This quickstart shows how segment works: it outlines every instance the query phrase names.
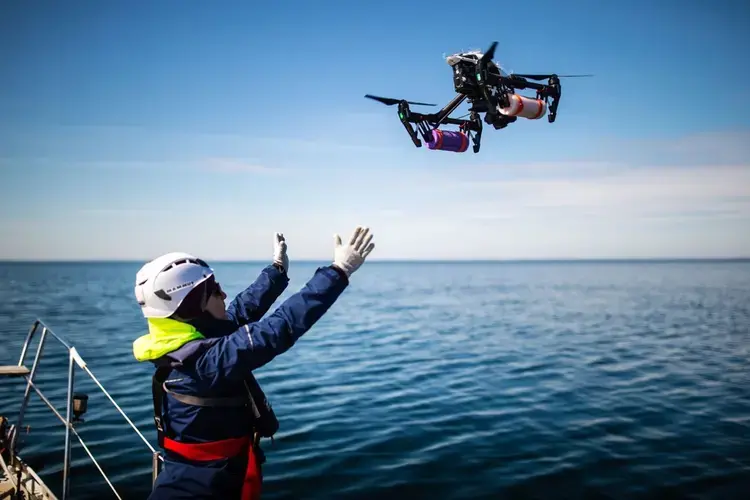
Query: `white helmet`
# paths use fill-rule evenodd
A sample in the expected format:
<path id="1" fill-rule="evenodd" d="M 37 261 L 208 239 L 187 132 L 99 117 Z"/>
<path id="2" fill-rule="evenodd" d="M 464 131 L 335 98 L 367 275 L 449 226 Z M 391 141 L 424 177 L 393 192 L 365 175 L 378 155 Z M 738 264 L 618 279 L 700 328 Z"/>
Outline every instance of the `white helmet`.
<path id="1" fill-rule="evenodd" d="M 161 256 L 145 264 L 136 274 L 135 296 L 145 318 L 166 318 L 172 315 L 178 308 L 190 291 L 214 275 L 213 271 L 206 262 L 190 254 L 179 252 L 172 252 Z"/>

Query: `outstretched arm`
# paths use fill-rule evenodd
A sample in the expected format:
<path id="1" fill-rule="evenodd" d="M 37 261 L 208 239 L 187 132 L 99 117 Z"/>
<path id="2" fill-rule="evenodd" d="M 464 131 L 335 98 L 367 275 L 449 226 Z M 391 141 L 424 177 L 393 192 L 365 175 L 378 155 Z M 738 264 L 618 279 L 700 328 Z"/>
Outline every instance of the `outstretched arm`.
<path id="1" fill-rule="evenodd" d="M 227 319 L 236 324 L 237 328 L 256 321 L 263 317 L 277 299 L 287 288 L 289 281 L 287 274 L 274 265 L 270 265 L 265 268 L 254 282 L 232 300 L 227 309 Z"/>
<path id="2" fill-rule="evenodd" d="M 246 324 L 230 335 L 223 337 L 200 357 L 195 364 L 196 375 L 212 384 L 219 382 L 223 379 L 243 380 L 251 371 L 264 365 L 293 346 L 297 340 L 311 328 L 335 302 L 347 286 L 349 282 L 347 274 L 334 266 L 320 267 L 303 288 L 280 305 L 272 314 L 260 321 Z"/>

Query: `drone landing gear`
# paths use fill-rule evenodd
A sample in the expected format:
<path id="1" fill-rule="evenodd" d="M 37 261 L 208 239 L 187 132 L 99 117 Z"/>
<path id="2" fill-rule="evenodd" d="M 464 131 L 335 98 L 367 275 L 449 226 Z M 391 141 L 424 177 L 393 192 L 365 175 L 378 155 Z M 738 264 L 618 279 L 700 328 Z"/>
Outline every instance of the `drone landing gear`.
<path id="1" fill-rule="evenodd" d="M 555 75 L 550 75 L 548 85 L 537 90 L 537 99 L 544 99 L 545 103 L 546 103 L 550 97 L 552 100 L 548 107 L 548 119 L 549 123 L 553 123 L 555 120 L 561 94 L 561 87 L 559 77 Z"/>
<path id="2" fill-rule="evenodd" d="M 466 98 L 466 95 L 459 94 L 453 100 L 437 113 L 427 114 L 411 112 L 408 101 L 402 100 L 398 102 L 398 115 L 400 120 L 416 147 L 422 147 L 422 142 L 412 124 L 415 124 L 424 141 L 433 144 L 433 130 L 438 130 L 441 124 L 449 124 L 459 126 L 460 133 L 465 135 L 473 144 L 473 152 L 477 153 L 480 148 L 481 141 L 482 123 L 477 112 L 472 112 L 470 120 L 464 120 L 448 117 Z M 433 147 L 430 149 L 445 149 L 460 152 L 466 149 L 457 149 Z M 476 135 L 472 136 L 471 131 L 476 132 Z"/>
<path id="3" fill-rule="evenodd" d="M 482 132 L 482 123 L 478 113 L 472 111 L 470 121 L 465 121 L 463 124 L 459 125 L 459 129 L 467 135 L 473 144 L 473 152 L 478 153 L 480 149 Z M 473 137 L 471 133 L 473 131 L 476 133 Z"/>
<path id="4" fill-rule="evenodd" d="M 416 147 L 422 147 L 422 143 L 418 137 L 416 132 L 410 123 L 414 120 L 408 104 L 406 101 L 400 101 L 398 107 L 398 115 L 402 124 L 411 138 L 413 142 Z"/>

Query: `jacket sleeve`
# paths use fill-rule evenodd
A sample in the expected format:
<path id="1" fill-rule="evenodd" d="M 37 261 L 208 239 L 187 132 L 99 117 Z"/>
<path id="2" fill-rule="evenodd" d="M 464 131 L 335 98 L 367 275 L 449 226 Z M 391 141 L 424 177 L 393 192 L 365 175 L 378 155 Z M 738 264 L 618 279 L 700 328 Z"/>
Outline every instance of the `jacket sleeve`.
<path id="1" fill-rule="evenodd" d="M 264 268 L 256 280 L 248 287 L 234 298 L 227 308 L 227 318 L 239 327 L 258 320 L 263 317 L 277 299 L 287 288 L 289 281 L 289 277 L 271 264 Z"/>
<path id="2" fill-rule="evenodd" d="M 348 285 L 349 281 L 344 273 L 331 266 L 318 268 L 313 276 L 301 290 L 287 299 L 270 315 L 260 321 L 246 324 L 231 334 L 222 338 L 198 358 L 194 366 L 196 376 L 211 386 L 227 379 L 238 381 L 243 380 L 250 372 L 264 365 L 293 346 L 298 339 L 312 327 L 335 302 Z"/>

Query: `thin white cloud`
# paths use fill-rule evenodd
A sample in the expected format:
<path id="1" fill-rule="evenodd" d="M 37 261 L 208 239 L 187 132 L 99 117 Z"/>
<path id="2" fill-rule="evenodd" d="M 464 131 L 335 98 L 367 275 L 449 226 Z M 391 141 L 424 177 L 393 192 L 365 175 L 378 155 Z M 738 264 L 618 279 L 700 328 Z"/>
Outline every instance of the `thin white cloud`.
<path id="1" fill-rule="evenodd" d="M 47 215 L 34 221 L 0 220 L 0 232 L 9 236 L 0 256 L 42 256 L 46 252 L 74 258 L 150 255 L 178 247 L 210 258 L 237 259 L 269 258 L 273 231 L 283 231 L 289 240 L 292 259 L 331 259 L 333 232 L 346 236 L 358 224 L 370 225 L 375 235 L 376 251 L 372 258 L 533 258 L 750 256 L 750 155 L 744 156 L 737 137 L 725 144 L 740 161 L 707 163 L 704 151 L 698 148 L 695 163 L 668 166 L 674 159 L 655 158 L 653 164 L 619 161 L 468 165 L 457 168 L 417 169 L 406 165 L 400 170 L 390 169 L 388 175 L 372 169 L 346 169 L 352 180 L 342 181 L 338 171 L 321 175 L 320 170 L 285 177 L 285 188 L 292 194 L 271 211 L 253 197 L 203 200 L 212 210 L 198 203 L 173 209 L 179 220 L 188 220 L 200 231 L 185 231 L 181 224 L 164 224 L 175 216 L 150 217 L 136 211 L 116 210 L 127 206 L 102 206 L 96 211 L 76 217 Z M 291 171 L 271 168 L 229 156 L 211 159 L 229 172 L 274 173 Z M 253 220 L 239 231 L 217 222 L 216 214 L 225 211 L 253 214 Z M 692 147 L 683 141 L 674 146 L 664 145 L 661 150 L 684 151 Z M 709 152 L 715 138 L 700 139 Z"/>
<path id="2" fill-rule="evenodd" d="M 129 216 L 139 217 L 148 216 L 163 216 L 171 214 L 166 210 L 127 208 L 91 208 L 89 209 L 82 209 L 71 212 L 75 215 L 86 216 L 86 215 L 110 217 Z M 66 213 L 64 216 L 68 216 Z"/>
<path id="3" fill-rule="evenodd" d="M 738 130 L 734 131 L 726 131 L 704 132 L 666 139 L 664 137 L 629 139 L 599 139 L 592 141 L 589 152 L 581 156 L 590 159 L 609 159 L 616 158 L 619 162 L 631 165 L 733 165 L 750 163 L 750 130 Z"/>
<path id="4" fill-rule="evenodd" d="M 522 211 L 526 209 L 548 209 L 552 210 L 576 208 L 591 214 L 593 209 L 604 215 L 651 213 L 661 211 L 712 211 L 740 210 L 743 214 L 750 213 L 750 165 L 706 167 L 631 169 L 624 167 L 618 172 L 610 170 L 605 174 L 590 175 L 586 178 L 570 180 L 552 179 L 529 179 L 486 182 L 465 182 L 450 188 L 463 197 L 482 200 L 491 197 L 492 201 L 485 204 L 487 209 Z"/>
<path id="5" fill-rule="evenodd" d="M 405 211 L 400 209 L 382 209 L 377 213 L 381 216 L 386 217 L 402 217 L 406 215 Z"/>
<path id="6" fill-rule="evenodd" d="M 269 174 L 274 175 L 284 173 L 283 169 L 275 167 L 270 167 L 263 165 L 234 158 L 210 158 L 200 165 L 209 170 L 217 172 L 236 173 L 246 173 Z"/>

